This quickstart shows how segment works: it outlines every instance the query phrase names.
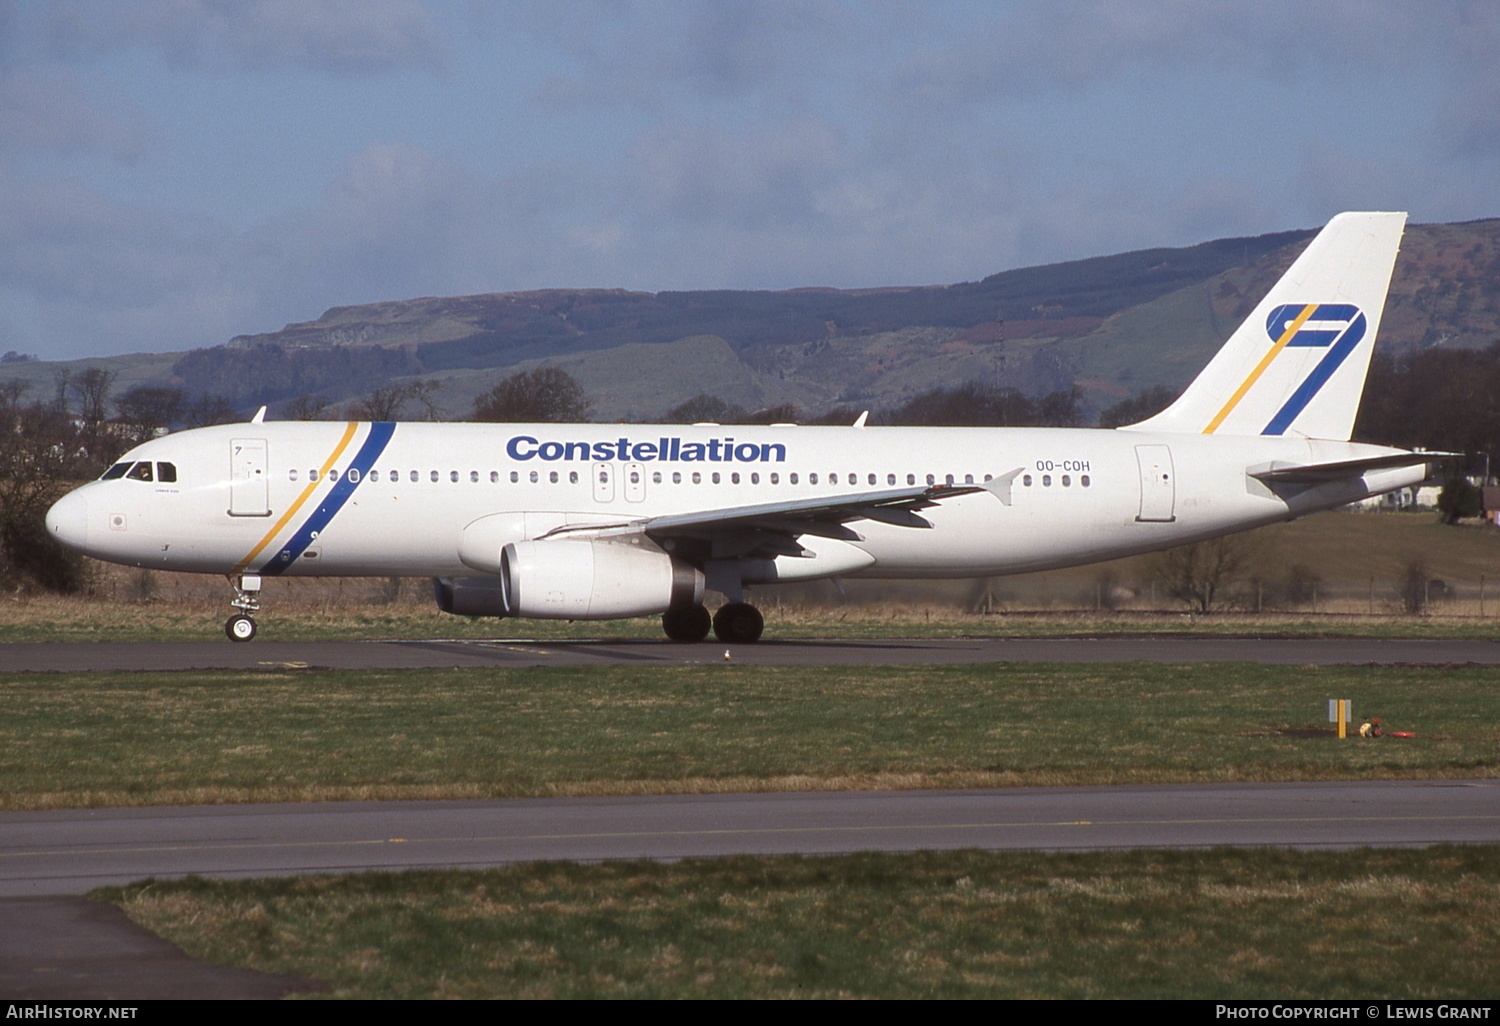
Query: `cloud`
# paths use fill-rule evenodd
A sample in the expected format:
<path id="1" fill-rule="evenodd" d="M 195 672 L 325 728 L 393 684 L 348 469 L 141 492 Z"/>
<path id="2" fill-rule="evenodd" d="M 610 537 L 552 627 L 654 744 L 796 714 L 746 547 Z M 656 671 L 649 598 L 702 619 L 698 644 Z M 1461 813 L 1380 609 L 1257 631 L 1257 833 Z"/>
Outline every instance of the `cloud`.
<path id="1" fill-rule="evenodd" d="M 569 66 L 544 78 L 536 94 L 549 107 L 640 105 L 654 107 L 684 96 L 730 98 L 785 85 L 789 76 L 798 83 L 806 82 L 837 48 L 840 38 L 860 34 L 860 20 L 846 8 L 829 0 L 732 0 L 686 5 L 674 0 L 640 0 L 624 3 L 607 0 L 576 0 L 567 4 L 545 3 L 532 8 L 521 24 L 536 37 L 562 50 Z"/>
<path id="2" fill-rule="evenodd" d="M 1434 36 L 1429 8 L 1386 2 L 1333 2 L 1310 5 L 1292 0 L 1270 0 L 1252 5 L 1198 0 L 1140 0 L 1124 4 L 1106 0 L 1082 0 L 1065 5 L 1037 2 L 1015 5 L 1008 16 L 985 22 L 944 46 L 926 45 L 913 51 L 899 77 L 901 91 L 941 105 L 980 102 L 1002 96 L 1025 96 L 1135 78 L 1165 78 L 1191 68 L 1214 69 L 1226 77 L 1251 75 L 1280 81 L 1332 69 L 1375 73 L 1394 64 L 1406 66 L 1416 59 L 1413 47 Z"/>
<path id="3" fill-rule="evenodd" d="M 35 148 L 66 155 L 102 153 L 127 163 L 138 159 L 154 136 L 147 118 L 140 111 L 104 108 L 87 97 L 74 78 L 57 71 L 27 66 L 0 70 L 0 150 L 13 151 Z"/>
<path id="4" fill-rule="evenodd" d="M 93 56 L 132 46 L 156 50 L 172 64 L 194 68 L 232 67 L 253 70 L 289 66 L 341 72 L 366 72 L 405 68 L 440 68 L 444 50 L 425 10 L 413 0 L 67 0 L 55 6 L 50 27 L 54 50 L 67 56 Z"/>

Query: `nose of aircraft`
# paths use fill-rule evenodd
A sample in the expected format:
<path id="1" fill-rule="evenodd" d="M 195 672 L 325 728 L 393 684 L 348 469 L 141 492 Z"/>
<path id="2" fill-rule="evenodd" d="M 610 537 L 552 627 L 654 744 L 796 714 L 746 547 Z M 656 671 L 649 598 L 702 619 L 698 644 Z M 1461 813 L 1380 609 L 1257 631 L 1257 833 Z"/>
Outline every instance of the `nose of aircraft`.
<path id="1" fill-rule="evenodd" d="M 86 548 L 88 499 L 77 490 L 64 496 L 53 504 L 46 515 L 45 522 L 49 534 L 61 543 L 75 549 Z"/>

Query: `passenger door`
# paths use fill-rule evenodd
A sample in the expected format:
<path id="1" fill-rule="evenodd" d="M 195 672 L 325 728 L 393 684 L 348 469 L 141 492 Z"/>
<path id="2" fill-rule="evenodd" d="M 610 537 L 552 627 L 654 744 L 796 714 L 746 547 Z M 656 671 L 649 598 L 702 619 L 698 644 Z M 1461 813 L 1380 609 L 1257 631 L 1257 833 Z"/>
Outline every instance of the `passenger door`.
<path id="1" fill-rule="evenodd" d="M 268 499 L 267 444 L 264 439 L 236 439 L 231 441 L 231 490 L 229 514 L 233 516 L 269 516 L 271 512 Z"/>

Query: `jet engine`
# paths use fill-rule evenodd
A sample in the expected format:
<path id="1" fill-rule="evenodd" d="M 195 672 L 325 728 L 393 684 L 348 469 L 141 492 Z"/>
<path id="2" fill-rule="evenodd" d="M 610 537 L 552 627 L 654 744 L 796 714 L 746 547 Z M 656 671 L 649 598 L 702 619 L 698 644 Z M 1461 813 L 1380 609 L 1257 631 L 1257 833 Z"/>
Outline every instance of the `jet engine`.
<path id="1" fill-rule="evenodd" d="M 705 584 L 703 572 L 654 548 L 619 542 L 580 540 L 516 541 L 505 545 L 500 554 L 500 574 L 495 577 L 434 579 L 438 608 L 461 615 L 569 619 L 609 619 L 661 613 L 668 609 L 696 606 L 702 603 Z"/>

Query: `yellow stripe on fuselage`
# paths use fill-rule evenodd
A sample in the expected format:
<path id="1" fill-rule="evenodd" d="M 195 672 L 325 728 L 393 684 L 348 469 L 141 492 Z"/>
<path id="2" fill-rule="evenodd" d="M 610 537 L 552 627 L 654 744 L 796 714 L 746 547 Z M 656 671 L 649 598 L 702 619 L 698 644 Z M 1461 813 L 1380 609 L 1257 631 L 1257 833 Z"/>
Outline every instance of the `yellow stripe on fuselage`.
<path id="1" fill-rule="evenodd" d="M 1220 426 L 1275 358 L 1289 343 L 1317 308 L 1317 304 L 1308 304 L 1286 329 L 1282 335 L 1221 409 L 1203 430 L 1204 434 L 1211 434 Z"/>
<path id="2" fill-rule="evenodd" d="M 234 573 L 241 573 L 272 541 L 282 530 L 317 489 L 320 482 L 314 481 L 308 483 L 301 493 L 276 523 L 235 568 Z M 322 465 L 319 472 L 319 478 L 326 481 L 329 472 L 335 462 L 352 441 L 357 429 L 357 422 L 349 422 L 341 439 Z"/>

